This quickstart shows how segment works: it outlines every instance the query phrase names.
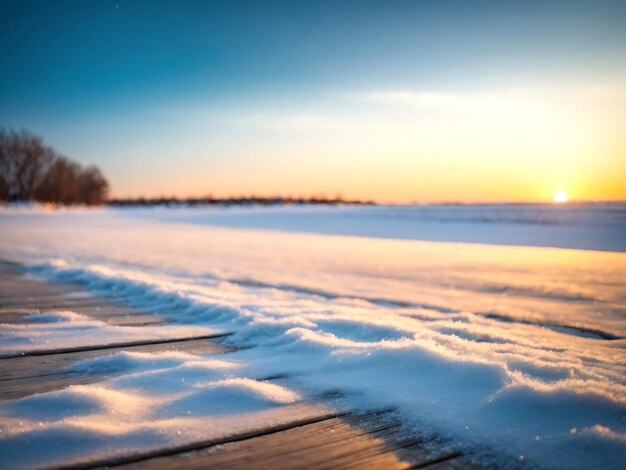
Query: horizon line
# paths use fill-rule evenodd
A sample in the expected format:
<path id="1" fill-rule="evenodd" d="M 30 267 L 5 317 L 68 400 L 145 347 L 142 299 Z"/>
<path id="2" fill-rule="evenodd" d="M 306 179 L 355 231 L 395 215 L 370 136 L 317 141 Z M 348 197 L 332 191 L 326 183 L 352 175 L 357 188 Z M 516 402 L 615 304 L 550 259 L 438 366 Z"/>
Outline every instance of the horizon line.
<path id="1" fill-rule="evenodd" d="M 626 198 L 607 199 L 603 198 L 571 198 L 564 202 L 555 202 L 552 198 L 540 199 L 455 199 L 407 200 L 388 200 L 373 198 L 351 198 L 338 193 L 334 196 L 328 196 L 324 194 L 300 195 L 234 195 L 218 196 L 214 195 L 196 196 L 175 196 L 171 195 L 147 196 L 113 196 L 106 199 L 105 204 L 115 201 L 155 201 L 159 200 L 177 202 L 212 200 L 217 201 L 234 201 L 257 200 L 262 201 L 281 200 L 286 203 L 293 202 L 304 202 L 317 200 L 347 204 L 353 203 L 360 204 L 392 205 L 453 205 L 524 204 L 539 204 L 562 205 L 585 203 L 626 203 Z"/>

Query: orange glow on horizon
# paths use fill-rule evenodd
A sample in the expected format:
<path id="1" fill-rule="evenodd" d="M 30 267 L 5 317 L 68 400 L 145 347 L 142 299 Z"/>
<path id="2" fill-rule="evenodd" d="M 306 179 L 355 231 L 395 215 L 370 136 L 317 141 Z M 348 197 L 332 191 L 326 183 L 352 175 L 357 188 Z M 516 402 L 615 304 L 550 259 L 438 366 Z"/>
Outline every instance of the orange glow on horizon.
<path id="1" fill-rule="evenodd" d="M 196 136 L 197 146 L 191 145 L 175 159 L 171 157 L 172 149 L 146 148 L 143 153 L 159 156 L 159 165 L 151 166 L 149 175 L 143 166 L 121 167 L 111 177 L 113 195 L 120 197 L 155 197 L 173 195 L 180 197 L 281 196 L 305 197 L 342 195 L 347 199 L 371 200 L 383 203 L 478 202 L 553 202 L 556 189 L 567 188 L 566 199 L 580 201 L 626 200 L 626 138 L 622 130 L 626 125 L 623 107 L 626 103 L 626 89 L 507 90 L 490 93 L 469 93 L 445 94 L 409 92 L 356 94 L 338 98 L 330 109 L 305 111 L 297 107 L 280 112 L 261 112 L 252 108 L 227 116 L 223 141 L 214 145 L 203 136 Z M 211 122 L 220 121 L 221 115 L 194 113 L 189 119 Z"/>

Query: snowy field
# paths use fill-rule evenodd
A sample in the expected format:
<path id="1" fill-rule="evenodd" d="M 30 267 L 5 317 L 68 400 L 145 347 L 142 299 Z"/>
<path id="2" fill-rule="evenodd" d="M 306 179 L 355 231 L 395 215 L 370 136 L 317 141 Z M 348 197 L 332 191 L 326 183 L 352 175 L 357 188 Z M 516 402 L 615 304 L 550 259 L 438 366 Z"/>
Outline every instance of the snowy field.
<path id="1" fill-rule="evenodd" d="M 49 211 L 43 208 L 0 208 L 0 258 L 24 263 L 35 277 L 83 283 L 93 291 L 135 307 L 175 318 L 176 324 L 133 329 L 102 324 L 69 312 L 39 314 L 29 326 L 0 325 L 0 354 L 90 344 L 94 338 L 113 343 L 122 340 L 233 331 L 232 344 L 252 347 L 212 359 L 180 353 L 120 353 L 70 366 L 82 371 L 124 370 L 123 375 L 95 385 L 83 385 L 0 404 L 0 452 L 11 465 L 39 465 L 46 450 L 57 462 L 88 452 L 99 455 L 117 455 L 129 446 L 148 449 L 157 444 L 186 442 L 225 426 L 241 426 L 260 414 L 292 405 L 294 413 L 309 414 L 308 405 L 326 391 L 341 392 L 325 406 L 347 408 L 395 407 L 408 425 L 454 442 L 477 459 L 502 465 L 559 468 L 623 468 L 626 438 L 626 205 L 540 205 L 221 209 L 82 209 Z M 286 377 L 270 383 L 257 379 L 270 376 Z"/>

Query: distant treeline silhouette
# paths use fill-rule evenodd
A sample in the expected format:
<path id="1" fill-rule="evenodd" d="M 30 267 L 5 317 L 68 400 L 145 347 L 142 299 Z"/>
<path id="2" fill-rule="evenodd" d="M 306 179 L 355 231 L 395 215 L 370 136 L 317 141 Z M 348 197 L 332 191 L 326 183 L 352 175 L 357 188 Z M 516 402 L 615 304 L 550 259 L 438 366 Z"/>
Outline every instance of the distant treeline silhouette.
<path id="1" fill-rule="evenodd" d="M 13 202 L 23 201 L 28 202 L 34 201 L 67 205 L 76 204 L 98 205 L 103 203 L 116 207 L 139 206 L 166 206 L 253 205 L 306 205 L 374 204 L 369 201 L 347 200 L 340 196 L 330 197 L 321 196 L 305 197 L 261 197 L 254 196 L 219 198 L 213 197 L 191 198 L 162 197 L 156 198 L 119 198 L 107 200 L 109 184 L 98 168 L 94 166 L 83 167 L 44 144 L 43 139 L 25 130 L 16 131 L 0 127 L 0 201 Z"/>
<path id="2" fill-rule="evenodd" d="M 44 144 L 43 139 L 24 130 L 17 131 L 1 128 L 0 133 L 0 201 L 34 201 L 64 204 L 79 204 L 98 205 L 107 198 L 109 184 L 98 168 L 94 166 L 84 167 L 66 157 L 58 154 L 54 149 Z"/>
<path id="3" fill-rule="evenodd" d="M 234 205 L 259 205 L 263 206 L 278 205 L 329 205 L 352 204 L 372 205 L 374 203 L 370 201 L 348 200 L 338 196 L 333 198 L 321 197 L 261 197 L 251 196 L 249 197 L 240 197 L 218 198 L 213 197 L 195 198 L 168 198 L 164 197 L 158 198 L 136 198 L 114 199 L 107 201 L 107 204 L 120 207 L 137 206 L 187 206 L 191 207 L 215 205 L 221 205 L 225 206 Z"/>

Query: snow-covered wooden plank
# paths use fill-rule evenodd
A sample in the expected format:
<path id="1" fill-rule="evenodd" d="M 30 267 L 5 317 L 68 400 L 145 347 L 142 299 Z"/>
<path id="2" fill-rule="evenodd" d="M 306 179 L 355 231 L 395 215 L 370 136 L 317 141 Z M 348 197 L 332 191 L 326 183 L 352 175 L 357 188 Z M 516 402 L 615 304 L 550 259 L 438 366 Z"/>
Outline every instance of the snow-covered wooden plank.
<path id="1" fill-rule="evenodd" d="M 94 383 L 117 374 L 113 371 L 87 374 L 69 370 L 68 366 L 81 360 L 118 353 L 123 351 L 144 352 L 178 351 L 193 354 L 216 354 L 233 350 L 219 341 L 221 334 L 181 338 L 159 338 L 107 343 L 98 338 L 92 338 L 87 345 L 47 349 L 31 349 L 21 352 L 0 354 L 0 399 L 13 399 L 78 384 Z M 165 322 L 167 318 L 137 311 L 91 294 L 80 286 L 44 282 L 26 277 L 18 265 L 3 264 L 0 268 L 0 298 L 5 306 L 0 307 L 0 323 L 36 325 L 38 313 L 51 313 L 67 310 L 118 326 L 135 326 L 152 325 Z M 9 302 L 6 295 L 11 295 Z"/>
<path id="2" fill-rule="evenodd" d="M 131 308 L 119 306 L 110 306 L 92 306 L 69 309 L 86 316 L 103 321 L 113 325 L 126 326 L 140 326 L 164 324 L 171 321 L 169 318 L 158 315 L 140 312 Z M 36 322 L 36 318 L 32 318 L 34 314 L 56 312 L 66 310 L 62 308 L 7 308 L 0 308 L 0 323 L 18 324 Z"/>
<path id="3" fill-rule="evenodd" d="M 67 310 L 115 325 L 136 326 L 155 325 L 170 321 L 167 317 L 150 312 L 141 312 L 101 297 L 94 295 L 82 286 L 77 284 L 67 284 L 52 282 L 44 282 L 25 276 L 19 265 L 13 264 L 0 263 L 0 323 L 20 323 L 29 321 L 29 314 L 62 311 Z"/>
<path id="4" fill-rule="evenodd" d="M 192 354 L 217 354 L 232 351 L 231 348 L 212 338 L 170 342 L 162 342 L 147 344 L 121 346 L 109 348 L 30 356 L 16 357 L 8 359 L 0 359 L 0 399 L 15 399 L 37 393 L 55 390 L 72 385 L 92 383 L 100 381 L 112 376 L 117 375 L 116 371 L 90 373 L 78 372 L 67 368 L 72 364 L 82 360 L 118 353 L 124 351 L 149 353 L 169 351 L 177 351 Z"/>
<path id="5" fill-rule="evenodd" d="M 100 440 L 100 445 L 92 449 L 90 445 L 84 446 L 79 445 L 66 447 L 63 452 L 50 453 L 42 466 L 42 450 L 36 443 L 38 455 L 25 455 L 22 449 L 28 445 L 21 442 L 22 446 L 13 446 L 0 442 L 0 453 L 5 452 L 5 456 L 11 461 L 20 461 L 23 467 L 36 467 L 62 469 L 82 469 L 114 466 L 138 462 L 155 457 L 175 454 L 247 439 L 333 418 L 338 414 L 324 406 L 305 403 L 286 404 L 257 411 L 205 417 L 199 419 L 195 417 L 183 418 L 167 422 L 152 423 L 147 422 L 141 427 L 150 430 L 154 429 L 154 438 L 134 439 L 127 443 L 114 434 L 93 437 Z M 170 439 L 162 439 L 160 435 L 168 435 Z M 81 436 L 74 436 L 76 441 L 81 441 Z"/>
<path id="6" fill-rule="evenodd" d="M 136 468 L 217 468 L 230 469 L 247 468 L 465 468 L 468 464 L 455 450 L 443 445 L 434 445 L 404 428 L 396 416 L 387 411 L 358 414 L 345 413 L 332 407 L 305 400 L 252 413 L 247 412 L 206 417 L 206 426 L 198 427 L 197 417 L 191 416 L 188 428 L 180 421 L 185 434 L 168 440 L 147 440 L 135 445 L 104 445 L 96 451 L 69 449 L 48 462 L 51 468 L 86 468 L 105 466 L 132 466 Z M 77 362 L 123 352 L 159 353 L 174 351 L 204 356 L 233 351 L 214 337 L 146 340 L 121 344 L 103 344 L 48 350 L 30 350 L 24 354 L 0 359 L 0 400 L 10 400 L 38 393 L 62 389 L 72 385 L 90 384 L 111 378 L 123 371 L 111 369 L 87 371 L 70 367 Z M 67 294 L 77 292 L 75 285 L 70 290 L 23 277 L 17 268 L 5 271 L 0 276 L 0 293 L 12 292 L 13 296 L 0 309 L 0 322 L 25 323 L 39 307 L 51 305 L 71 307 L 80 313 L 111 322 L 127 317 L 138 318 L 143 314 L 101 298 L 81 295 L 67 298 Z M 18 301 L 21 294 L 25 302 Z M 9 405 L 19 402 L 5 401 Z M 20 288 L 21 281 L 28 283 Z"/>
<path id="7" fill-rule="evenodd" d="M 454 465 L 464 460 L 458 460 L 461 454 L 443 447 L 432 447 L 422 440 L 411 437 L 410 431 L 403 427 L 395 416 L 388 412 L 373 412 L 358 414 L 342 414 L 304 423 L 294 423 L 278 429 L 262 430 L 250 436 L 233 436 L 220 442 L 210 443 L 201 448 L 175 453 L 168 451 L 161 455 L 142 460 L 133 459 L 126 463 L 133 468 L 148 470 L 160 468 L 179 469 L 202 469 L 206 468 L 223 469 L 262 469 L 271 468 L 292 469 L 315 468 L 376 468 L 393 469 L 428 468 L 432 465 L 444 465 L 449 462 Z"/>

